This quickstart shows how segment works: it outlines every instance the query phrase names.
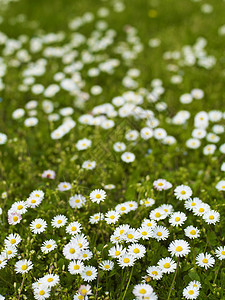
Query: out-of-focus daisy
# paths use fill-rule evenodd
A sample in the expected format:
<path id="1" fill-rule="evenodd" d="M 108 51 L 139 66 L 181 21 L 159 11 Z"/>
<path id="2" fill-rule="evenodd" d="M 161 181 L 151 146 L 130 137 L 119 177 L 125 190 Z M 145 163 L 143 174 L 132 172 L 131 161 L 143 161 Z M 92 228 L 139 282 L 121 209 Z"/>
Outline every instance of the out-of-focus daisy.
<path id="1" fill-rule="evenodd" d="M 86 198 L 80 194 L 75 194 L 75 195 L 69 198 L 69 203 L 72 208 L 80 208 L 85 204 L 86 200 Z"/>
<path id="2" fill-rule="evenodd" d="M 192 195 L 192 191 L 190 187 L 185 185 L 180 185 L 179 187 L 178 185 L 174 191 L 174 194 L 177 199 L 180 200 L 185 200 L 189 199 Z"/>
<path id="3" fill-rule="evenodd" d="M 130 163 L 134 161 L 135 159 L 135 155 L 133 153 L 129 152 L 124 152 L 121 156 L 122 161 L 127 162 L 125 163 Z"/>
<path id="4" fill-rule="evenodd" d="M 155 200 L 151 198 L 146 198 L 148 199 L 144 199 L 140 200 L 140 204 L 143 205 L 147 206 L 145 207 L 150 207 L 154 205 L 155 204 Z"/>
<path id="5" fill-rule="evenodd" d="M 225 180 L 222 180 L 218 182 L 216 186 L 216 189 L 219 191 L 225 191 Z"/>
<path id="6" fill-rule="evenodd" d="M 41 176 L 42 178 L 55 179 L 55 171 L 51 170 L 47 170 L 43 171 L 43 172 Z"/>
<path id="7" fill-rule="evenodd" d="M 66 191 L 71 189 L 72 187 L 70 183 L 66 182 L 62 182 L 58 184 L 58 190 L 61 191 Z"/>
<path id="8" fill-rule="evenodd" d="M 156 179 L 153 183 L 153 187 L 157 190 L 160 191 L 169 189 L 173 186 L 172 185 L 171 183 L 164 179 L 159 179 L 157 181 Z"/>
<path id="9" fill-rule="evenodd" d="M 103 213 L 99 214 L 101 213 L 97 213 L 95 214 L 89 218 L 89 222 L 92 224 L 97 224 L 100 220 L 104 220 L 104 214 Z"/>
<path id="10" fill-rule="evenodd" d="M 150 285 L 146 284 L 138 284 L 134 286 L 133 293 L 138 299 L 141 298 L 145 297 L 145 298 L 150 296 L 153 292 L 153 288 Z"/>

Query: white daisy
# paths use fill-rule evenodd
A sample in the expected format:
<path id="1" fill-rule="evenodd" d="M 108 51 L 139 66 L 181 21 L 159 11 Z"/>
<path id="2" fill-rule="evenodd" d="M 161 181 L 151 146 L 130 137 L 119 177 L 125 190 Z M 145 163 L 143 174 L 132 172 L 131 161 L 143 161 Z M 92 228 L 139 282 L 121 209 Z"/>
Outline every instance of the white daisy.
<path id="1" fill-rule="evenodd" d="M 158 280 L 162 278 L 163 274 L 163 273 L 160 267 L 156 266 L 149 266 L 146 271 L 148 276 L 149 276 L 153 279 L 154 279 Z"/>
<path id="2" fill-rule="evenodd" d="M 219 223 L 220 217 L 220 216 L 219 212 L 212 210 L 210 210 L 206 212 L 203 215 L 203 219 L 204 219 L 206 223 L 215 225 L 218 221 Z"/>
<path id="3" fill-rule="evenodd" d="M 33 264 L 30 260 L 24 259 L 22 260 L 20 260 L 16 262 L 15 267 L 15 272 L 18 273 L 26 273 L 33 268 Z"/>
<path id="4" fill-rule="evenodd" d="M 185 228 L 184 231 L 185 234 L 188 238 L 193 239 L 198 238 L 200 235 L 200 233 L 199 229 L 193 226 L 189 226 Z"/>
<path id="5" fill-rule="evenodd" d="M 93 203 L 97 203 L 99 204 L 100 202 L 105 200 L 106 196 L 106 192 L 104 190 L 100 189 L 95 189 L 97 190 L 93 190 L 90 194 L 90 198 Z"/>
<path id="6" fill-rule="evenodd" d="M 69 223 L 66 228 L 66 232 L 72 235 L 74 235 L 81 232 L 82 227 L 80 223 L 75 221 L 70 223 Z"/>
<path id="7" fill-rule="evenodd" d="M 169 223 L 173 226 L 178 226 L 183 225 L 183 224 L 187 218 L 186 215 L 182 212 L 175 212 L 171 214 L 169 219 Z"/>
<path id="8" fill-rule="evenodd" d="M 152 237 L 156 239 L 158 241 L 162 240 L 166 240 L 167 239 L 169 235 L 169 231 L 166 227 L 162 226 L 157 226 L 153 228 L 152 231 Z"/>
<path id="9" fill-rule="evenodd" d="M 60 182 L 58 185 L 58 190 L 61 191 L 66 191 L 71 189 L 72 187 L 70 183 L 66 182 Z"/>
<path id="10" fill-rule="evenodd" d="M 103 260 L 100 264 L 101 265 L 99 265 L 101 269 L 105 271 L 109 271 L 113 269 L 114 265 L 115 264 L 111 261 L 107 260 Z"/>
<path id="11" fill-rule="evenodd" d="M 11 233 L 13 234 L 10 234 L 5 238 L 4 243 L 6 247 L 11 246 L 9 245 L 17 246 L 22 240 L 22 239 L 19 234 L 15 233 L 16 234 Z"/>
<path id="12" fill-rule="evenodd" d="M 92 280 L 96 279 L 97 275 L 97 269 L 95 267 L 91 266 L 85 266 L 83 271 L 81 272 L 81 276 L 84 281 L 94 281 Z"/>
<path id="13" fill-rule="evenodd" d="M 51 223 L 52 227 L 57 228 L 63 227 L 67 222 L 67 217 L 63 215 L 58 215 L 54 217 L 51 221 Z"/>
<path id="14" fill-rule="evenodd" d="M 202 203 L 195 206 L 194 205 L 193 211 L 194 215 L 198 216 L 202 216 L 207 212 L 210 210 L 210 206 L 207 204 L 202 202 Z"/>
<path id="15" fill-rule="evenodd" d="M 33 220 L 30 225 L 30 227 L 31 231 L 35 234 L 39 234 L 43 232 L 44 232 L 47 225 L 46 221 L 40 218 Z"/>
<path id="16" fill-rule="evenodd" d="M 112 211 L 108 211 L 105 215 L 105 220 L 107 224 L 114 224 L 119 220 L 120 214 L 118 212 L 111 210 Z"/>
<path id="17" fill-rule="evenodd" d="M 218 247 L 215 251 L 215 253 L 218 259 L 221 260 L 225 259 L 225 246 L 222 246 Z"/>
<path id="18" fill-rule="evenodd" d="M 72 275 L 79 274 L 84 270 L 84 263 L 82 261 L 78 260 L 74 260 L 70 262 L 68 266 L 68 270 Z"/>
<path id="19" fill-rule="evenodd" d="M 204 267 L 206 269 L 213 266 L 215 263 L 215 259 L 209 254 L 207 253 L 203 254 L 205 253 L 200 253 L 196 258 L 196 264 L 201 267 Z"/>
<path id="20" fill-rule="evenodd" d="M 129 267 L 134 265 L 135 261 L 135 257 L 133 255 L 129 254 L 123 254 L 125 255 L 121 255 L 118 259 L 118 263 L 121 268 Z"/>
<path id="21" fill-rule="evenodd" d="M 90 216 L 89 221 L 91 224 L 97 224 L 100 220 L 104 220 L 104 214 L 103 213 L 99 214 L 101 213 L 97 213 L 92 216 Z"/>
<path id="22" fill-rule="evenodd" d="M 174 194 L 177 199 L 180 200 L 186 200 L 190 198 L 192 194 L 192 191 L 190 187 L 185 185 L 180 185 L 179 187 L 178 185 L 174 191 Z"/>
<path id="23" fill-rule="evenodd" d="M 139 285 L 135 285 L 133 291 L 133 295 L 134 293 L 135 297 L 142 298 L 143 300 L 143 296 L 145 298 L 150 296 L 153 293 L 153 289 L 150 285 L 146 284 L 137 284 Z"/>
<path id="24" fill-rule="evenodd" d="M 196 299 L 199 295 L 199 289 L 195 288 L 196 287 L 191 287 L 187 286 L 187 287 L 183 289 L 183 296 L 187 299 Z"/>
<path id="25" fill-rule="evenodd" d="M 144 246 L 140 244 L 137 243 L 129 245 L 128 250 L 127 248 L 127 253 L 132 255 L 137 259 L 141 258 L 145 255 L 146 251 L 146 250 L 145 246 Z"/>
<path id="26" fill-rule="evenodd" d="M 172 255 L 176 255 L 174 256 L 181 257 L 187 255 L 190 251 L 190 247 L 188 243 L 184 240 L 176 240 L 171 242 L 168 248 L 168 250 L 171 254 Z"/>
<path id="27" fill-rule="evenodd" d="M 86 198 L 80 194 L 75 194 L 75 195 L 69 198 L 69 203 L 72 208 L 80 208 L 85 204 L 86 200 Z"/>
<path id="28" fill-rule="evenodd" d="M 167 258 L 163 258 L 159 260 L 158 265 L 162 272 L 165 273 L 171 273 L 175 271 L 177 266 L 177 263 L 169 257 L 165 257 Z"/>
<path id="29" fill-rule="evenodd" d="M 39 282 L 43 285 L 45 286 L 45 285 L 51 288 L 55 286 L 60 282 L 59 277 L 57 274 L 47 274 L 41 278 Z"/>
<path id="30" fill-rule="evenodd" d="M 56 242 L 52 239 L 48 240 L 44 242 L 43 243 L 41 247 L 41 251 L 45 254 L 46 254 L 54 250 L 57 246 Z"/>
<path id="31" fill-rule="evenodd" d="M 117 258 L 125 254 L 126 252 L 126 248 L 123 248 L 123 246 L 119 244 L 116 244 L 116 246 L 114 246 L 111 248 L 110 249 L 108 253 L 108 255 L 114 258 Z"/>
<path id="32" fill-rule="evenodd" d="M 202 204 L 202 202 L 199 198 L 195 197 L 193 199 L 189 199 L 185 201 L 184 205 L 186 209 L 191 210 L 193 210 L 195 206 L 196 207 L 198 205 Z"/>
<path id="33" fill-rule="evenodd" d="M 12 205 L 11 210 L 18 213 L 22 215 L 23 214 L 27 211 L 27 203 L 24 201 L 20 201 L 16 202 Z"/>
<path id="34" fill-rule="evenodd" d="M 125 163 L 130 163 L 134 161 L 135 159 L 135 155 L 133 153 L 129 152 L 124 152 L 121 156 L 122 161 L 127 162 Z"/>
<path id="35" fill-rule="evenodd" d="M 144 239 L 142 240 L 148 240 L 151 236 L 152 238 L 152 228 L 147 226 L 148 225 L 143 225 L 142 227 L 137 229 L 138 233 L 140 234 L 140 238 Z"/>

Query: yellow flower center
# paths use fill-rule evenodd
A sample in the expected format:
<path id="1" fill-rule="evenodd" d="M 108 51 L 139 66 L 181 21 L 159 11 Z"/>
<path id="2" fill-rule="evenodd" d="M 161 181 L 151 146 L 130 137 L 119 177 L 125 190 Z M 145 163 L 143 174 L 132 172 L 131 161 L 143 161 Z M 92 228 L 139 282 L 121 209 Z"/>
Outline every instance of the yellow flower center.
<path id="1" fill-rule="evenodd" d="M 159 181 L 158 186 L 163 186 L 163 184 L 164 183 L 160 182 Z"/>
<path id="2" fill-rule="evenodd" d="M 205 258 L 201 261 L 204 263 L 208 263 L 208 259 Z"/>
<path id="3" fill-rule="evenodd" d="M 121 207 L 120 209 L 121 211 L 125 211 L 127 209 L 125 207 Z"/>
<path id="4" fill-rule="evenodd" d="M 48 278 L 47 280 L 48 282 L 52 282 L 53 280 L 53 278 Z"/>
<path id="5" fill-rule="evenodd" d="M 180 217 L 176 217 L 175 220 L 176 222 L 180 221 Z"/>
<path id="6" fill-rule="evenodd" d="M 51 248 L 51 245 L 49 244 L 47 245 L 46 246 L 47 249 Z"/>
<path id="7" fill-rule="evenodd" d="M 13 220 L 15 223 L 18 219 L 18 217 L 16 216 L 15 217 L 14 215 Z"/>
<path id="8" fill-rule="evenodd" d="M 196 233 L 196 231 L 195 230 L 191 230 L 190 233 L 191 235 L 195 235 Z"/>
<path id="9" fill-rule="evenodd" d="M 24 207 L 22 205 L 18 205 L 17 209 L 20 210 Z"/>
<path id="10" fill-rule="evenodd" d="M 83 257 L 86 258 L 87 256 L 86 252 L 85 254 L 84 252 Z"/>
<path id="11" fill-rule="evenodd" d="M 147 223 L 147 226 L 150 227 L 153 225 L 151 223 Z"/>
<path id="12" fill-rule="evenodd" d="M 195 291 L 192 290 L 188 291 L 189 296 L 190 295 L 193 295 L 195 293 L 193 292 Z"/>
<path id="13" fill-rule="evenodd" d="M 44 295 L 45 294 L 44 290 L 40 290 L 39 293 L 39 295 Z"/>
<path id="14" fill-rule="evenodd" d="M 92 274 L 92 270 L 91 272 L 90 270 L 86 272 L 86 274 L 87 276 L 91 276 Z"/>
<path id="15" fill-rule="evenodd" d="M 124 258 L 123 262 L 124 260 L 124 263 L 129 263 L 130 259 L 129 261 L 129 258 Z"/>
<path id="16" fill-rule="evenodd" d="M 73 231 L 76 231 L 77 228 L 74 226 L 70 229 Z"/>
<path id="17" fill-rule="evenodd" d="M 147 235 L 147 233 L 148 232 L 144 231 L 143 230 L 142 235 L 146 236 L 144 235 Z"/>
<path id="18" fill-rule="evenodd" d="M 186 191 L 182 190 L 181 193 L 183 195 L 187 194 L 186 193 Z"/>
<path id="19" fill-rule="evenodd" d="M 156 271 L 152 271 L 152 274 L 155 276 L 159 275 L 158 274 L 158 272 Z"/>
<path id="20" fill-rule="evenodd" d="M 72 254 L 76 253 L 75 252 L 75 250 L 76 249 L 72 248 L 68 251 Z"/>
<path id="21" fill-rule="evenodd" d="M 116 217 L 112 215 L 111 217 L 110 215 L 110 219 L 114 219 Z"/>
<path id="22" fill-rule="evenodd" d="M 13 253 L 11 252 L 13 251 L 9 250 L 7 251 L 7 255 L 9 255 Z"/>
<path id="23" fill-rule="evenodd" d="M 142 288 L 142 289 L 139 290 L 139 293 L 142 294 L 146 294 L 146 290 Z"/>
<path id="24" fill-rule="evenodd" d="M 57 223 L 60 224 L 62 223 L 62 220 L 58 220 Z"/>
<path id="25" fill-rule="evenodd" d="M 87 292 L 87 290 L 86 289 L 82 289 L 81 292 L 82 294 L 86 294 Z"/>
<path id="26" fill-rule="evenodd" d="M 94 218 L 96 221 L 99 217 L 100 216 L 95 216 Z"/>
<path id="27" fill-rule="evenodd" d="M 214 218 L 213 214 L 212 216 L 211 214 L 209 217 L 210 220 L 213 220 Z"/>
<path id="28" fill-rule="evenodd" d="M 79 247 L 81 248 L 83 245 L 80 243 L 78 243 Z"/>
<path id="29" fill-rule="evenodd" d="M 105 269 L 109 269 L 111 267 L 109 265 L 105 265 L 104 267 Z"/>
<path id="30" fill-rule="evenodd" d="M 170 264 L 169 263 L 165 263 L 164 266 L 164 268 L 168 269 L 169 267 L 170 269 Z"/>
<path id="31" fill-rule="evenodd" d="M 77 199 L 76 198 L 75 203 L 79 203 L 80 201 L 81 200 Z"/>
<path id="32" fill-rule="evenodd" d="M 158 218 L 162 215 L 158 212 L 156 212 L 155 217 Z"/>
<path id="33" fill-rule="evenodd" d="M 65 184 L 64 183 L 63 188 L 67 188 L 67 185 Z"/>
<path id="34" fill-rule="evenodd" d="M 36 200 L 32 199 L 31 202 L 32 204 L 36 203 Z"/>
<path id="35" fill-rule="evenodd" d="M 193 202 L 192 201 L 191 206 L 195 206 L 196 204 L 197 203 Z"/>
<path id="36" fill-rule="evenodd" d="M 17 241 L 15 239 L 11 239 L 10 243 L 11 241 L 11 244 L 13 244 Z"/>
<path id="37" fill-rule="evenodd" d="M 221 251 L 221 254 L 224 255 L 225 255 L 225 251 Z"/>
<path id="38" fill-rule="evenodd" d="M 199 211 L 200 212 L 204 212 L 204 208 L 200 208 Z"/>
<path id="39" fill-rule="evenodd" d="M 27 265 L 22 265 L 21 269 L 24 271 L 27 269 Z"/>
<path id="40" fill-rule="evenodd" d="M 116 256 L 120 255 L 121 252 L 117 250 L 115 253 L 115 257 Z"/>
<path id="41" fill-rule="evenodd" d="M 96 198 L 99 199 L 101 198 L 101 195 L 100 194 L 96 194 Z"/>
<path id="42" fill-rule="evenodd" d="M 37 229 L 41 228 L 41 224 L 37 224 L 36 227 Z"/>
<path id="43" fill-rule="evenodd" d="M 74 270 L 76 270 L 80 269 L 79 265 L 74 265 Z"/>
<path id="44" fill-rule="evenodd" d="M 130 240 L 131 238 L 132 240 L 133 236 L 132 234 L 128 234 L 127 236 Z"/>
<path id="45" fill-rule="evenodd" d="M 122 230 L 124 229 L 120 230 L 120 234 L 123 234 L 124 230 Z"/>
<path id="46" fill-rule="evenodd" d="M 157 232 L 157 236 L 162 236 L 162 233 L 161 232 Z"/>
<path id="47" fill-rule="evenodd" d="M 180 246 L 177 246 L 176 249 L 177 252 L 180 252 L 184 249 Z"/>
<path id="48" fill-rule="evenodd" d="M 141 251 L 137 248 L 136 247 L 133 251 L 135 254 L 136 252 L 136 254 L 140 252 Z"/>

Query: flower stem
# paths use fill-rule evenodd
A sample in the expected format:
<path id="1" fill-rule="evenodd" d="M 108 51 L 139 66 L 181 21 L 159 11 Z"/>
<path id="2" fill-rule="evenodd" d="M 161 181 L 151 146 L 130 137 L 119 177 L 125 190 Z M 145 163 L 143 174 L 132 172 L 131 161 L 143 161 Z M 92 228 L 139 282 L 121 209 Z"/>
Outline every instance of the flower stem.
<path id="1" fill-rule="evenodd" d="M 215 273 L 215 277 L 213 283 L 214 284 L 215 284 L 219 271 L 222 264 L 222 261 L 221 261 L 217 270 Z"/>
<path id="2" fill-rule="evenodd" d="M 129 286 L 131 279 L 133 271 L 133 267 L 132 267 L 129 278 L 126 288 L 126 289 L 122 298 L 122 300 L 124 300 Z"/>
<path id="3" fill-rule="evenodd" d="M 173 279 L 170 289 L 169 294 L 167 300 L 169 300 L 172 292 L 172 290 L 175 280 L 178 270 L 179 266 L 179 263 L 180 257 L 178 257 L 178 260 L 176 269 Z"/>
<path id="4" fill-rule="evenodd" d="M 26 275 L 27 274 L 23 274 L 23 278 L 20 288 L 18 298 L 18 300 L 20 299 L 21 294 L 23 287 Z"/>

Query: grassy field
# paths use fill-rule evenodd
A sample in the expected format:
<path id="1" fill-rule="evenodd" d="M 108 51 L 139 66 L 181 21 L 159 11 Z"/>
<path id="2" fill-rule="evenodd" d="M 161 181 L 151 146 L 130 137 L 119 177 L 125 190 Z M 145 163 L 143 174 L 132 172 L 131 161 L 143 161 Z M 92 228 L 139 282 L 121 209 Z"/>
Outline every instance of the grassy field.
<path id="1" fill-rule="evenodd" d="M 76 0 L 0 1 L 0 245 L 0 299 L 91 299 L 126 300 L 141 299 L 158 300 L 203 299 L 215 300 L 225 299 L 224 285 L 225 233 L 225 180 L 225 141 L 224 137 L 225 105 L 225 24 L 224 19 L 225 1 L 157 0 L 108 0 L 102 1 Z M 121 254 L 112 255 L 114 245 Z M 173 249 L 173 240 L 179 244 Z M 170 266 L 165 267 L 165 257 Z M 76 270 L 75 265 L 80 265 L 80 271 Z"/>

